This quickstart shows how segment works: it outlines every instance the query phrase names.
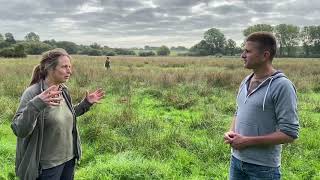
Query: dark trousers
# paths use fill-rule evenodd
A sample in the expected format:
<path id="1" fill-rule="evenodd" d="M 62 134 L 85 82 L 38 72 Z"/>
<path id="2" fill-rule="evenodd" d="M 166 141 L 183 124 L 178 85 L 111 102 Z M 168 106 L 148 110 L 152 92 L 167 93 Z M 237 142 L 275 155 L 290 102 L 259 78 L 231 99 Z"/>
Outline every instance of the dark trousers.
<path id="1" fill-rule="evenodd" d="M 51 168 L 42 170 L 42 171 L 37 180 L 73 180 L 74 178 L 75 158 L 72 159 L 58 166 Z"/>

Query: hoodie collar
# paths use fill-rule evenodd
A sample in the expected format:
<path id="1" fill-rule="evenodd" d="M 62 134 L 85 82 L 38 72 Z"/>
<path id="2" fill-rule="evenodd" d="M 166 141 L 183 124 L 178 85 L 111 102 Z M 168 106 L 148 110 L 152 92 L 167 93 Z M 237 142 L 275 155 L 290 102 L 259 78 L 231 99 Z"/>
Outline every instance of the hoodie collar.
<path id="1" fill-rule="evenodd" d="M 255 93 L 253 92 L 264 86 L 272 79 L 276 79 L 282 77 L 286 77 L 282 71 L 278 70 L 275 72 L 270 76 L 263 81 L 261 83 L 257 88 L 250 93 L 251 94 Z M 244 82 L 246 88 L 248 88 L 248 86 L 254 74 L 255 73 L 252 73 L 248 76 L 247 76 Z"/>
<path id="2" fill-rule="evenodd" d="M 274 80 L 279 78 L 282 77 L 286 77 L 283 72 L 282 72 L 278 70 L 276 72 L 266 79 L 256 88 L 249 94 L 247 95 L 246 96 L 244 103 L 246 103 L 247 99 L 254 93 L 257 91 L 262 87 L 268 84 L 263 100 L 263 112 L 265 109 L 265 104 L 267 95 L 270 89 L 271 85 Z M 253 73 L 248 76 L 247 77 L 244 82 L 241 86 L 238 97 L 243 88 L 247 88 L 247 86 L 254 74 L 255 73 Z"/>

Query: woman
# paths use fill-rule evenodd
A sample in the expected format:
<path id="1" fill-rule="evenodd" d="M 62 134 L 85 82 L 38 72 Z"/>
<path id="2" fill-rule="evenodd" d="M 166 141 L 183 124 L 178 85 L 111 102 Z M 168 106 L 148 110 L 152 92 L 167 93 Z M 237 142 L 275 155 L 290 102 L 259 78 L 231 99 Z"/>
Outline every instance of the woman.
<path id="1" fill-rule="evenodd" d="M 76 123 L 76 117 L 81 115 L 88 111 L 91 105 L 100 101 L 104 97 L 104 93 L 101 89 L 89 94 L 87 91 L 85 97 L 77 106 L 72 106 L 70 96 L 64 83 L 69 79 L 72 73 L 71 68 L 71 58 L 65 50 L 61 49 L 54 49 L 43 54 L 40 64 L 35 67 L 30 85 L 24 92 L 21 98 L 20 105 L 14 117 L 11 127 L 14 133 L 17 137 L 16 158 L 16 174 L 19 178 L 24 180 L 45 179 L 73 179 L 75 163 L 75 161 L 80 159 L 81 153 L 80 141 Z"/>

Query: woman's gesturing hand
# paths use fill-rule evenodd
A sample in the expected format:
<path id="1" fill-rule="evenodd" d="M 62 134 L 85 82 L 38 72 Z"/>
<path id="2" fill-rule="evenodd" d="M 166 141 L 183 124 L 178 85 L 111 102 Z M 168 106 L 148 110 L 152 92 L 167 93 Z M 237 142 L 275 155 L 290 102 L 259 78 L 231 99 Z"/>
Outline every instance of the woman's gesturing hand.
<path id="1" fill-rule="evenodd" d="M 86 98 L 88 101 L 88 102 L 92 104 L 97 103 L 104 97 L 104 91 L 100 88 L 95 91 L 91 93 L 90 94 L 87 90 L 86 93 Z"/>
<path id="2" fill-rule="evenodd" d="M 53 106 L 58 106 L 60 105 L 60 101 L 64 99 L 63 98 L 61 94 L 62 91 L 60 90 L 58 85 L 55 85 L 51 86 L 40 94 L 38 95 L 40 99 L 48 105 Z"/>

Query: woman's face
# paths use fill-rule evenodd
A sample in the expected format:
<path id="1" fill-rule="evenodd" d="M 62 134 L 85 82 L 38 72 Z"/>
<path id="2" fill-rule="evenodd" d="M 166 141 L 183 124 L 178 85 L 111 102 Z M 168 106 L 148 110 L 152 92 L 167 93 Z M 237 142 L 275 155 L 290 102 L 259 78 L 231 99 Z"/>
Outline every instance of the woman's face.
<path id="1" fill-rule="evenodd" d="M 71 62 L 68 56 L 60 56 L 58 59 L 58 63 L 55 69 L 49 71 L 48 73 L 50 80 L 54 82 L 56 84 L 58 84 L 66 82 L 70 77 L 72 73 L 71 66 Z"/>

